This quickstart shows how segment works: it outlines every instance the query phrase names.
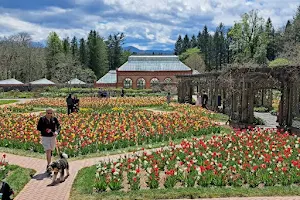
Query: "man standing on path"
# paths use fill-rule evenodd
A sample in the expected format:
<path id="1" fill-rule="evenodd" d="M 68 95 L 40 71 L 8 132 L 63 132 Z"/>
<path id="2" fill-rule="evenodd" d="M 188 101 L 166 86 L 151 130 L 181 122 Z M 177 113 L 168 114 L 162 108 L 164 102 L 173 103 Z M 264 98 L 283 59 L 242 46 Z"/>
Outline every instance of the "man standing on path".
<path id="1" fill-rule="evenodd" d="M 60 124 L 57 118 L 53 116 L 53 110 L 50 108 L 46 110 L 46 115 L 40 118 L 37 127 L 37 131 L 38 129 L 41 133 L 41 141 L 45 151 L 46 152 L 47 166 L 46 171 L 48 167 L 48 166 L 51 162 L 52 152 L 55 148 L 56 144 L 56 137 L 59 133 L 61 128 L 60 125 Z"/>
<path id="2" fill-rule="evenodd" d="M 66 100 L 67 106 L 68 115 L 73 112 L 74 108 L 74 102 L 73 101 L 72 96 L 70 93 Z"/>

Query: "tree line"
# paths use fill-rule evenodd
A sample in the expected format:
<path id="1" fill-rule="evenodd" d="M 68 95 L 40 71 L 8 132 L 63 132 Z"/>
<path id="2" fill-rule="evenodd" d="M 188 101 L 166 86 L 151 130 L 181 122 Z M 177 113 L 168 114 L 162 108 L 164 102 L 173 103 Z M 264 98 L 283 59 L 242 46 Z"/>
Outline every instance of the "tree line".
<path id="1" fill-rule="evenodd" d="M 0 40 L 0 80 L 4 79 L 13 78 L 25 82 L 33 81 L 41 78 L 45 78 L 60 83 L 64 83 L 73 78 L 77 78 L 90 83 L 106 74 L 110 70 L 114 70 L 127 61 L 130 52 L 122 50 L 122 46 L 126 37 L 123 33 L 119 33 L 111 35 L 106 39 L 102 38 L 96 30 L 91 30 L 86 39 L 84 38 L 77 39 L 75 36 L 71 39 L 67 37 L 62 39 L 54 32 L 50 33 L 47 39 L 46 47 L 32 42 L 31 36 L 27 33 L 19 33 Z"/>
<path id="2" fill-rule="evenodd" d="M 288 20 L 285 27 L 275 30 L 270 17 L 266 21 L 261 17 L 259 16 L 257 11 L 253 10 L 242 15 L 241 19 L 229 28 L 225 28 L 222 22 L 216 29 L 215 34 L 209 34 L 207 26 L 204 26 L 203 30 L 198 32 L 197 37 L 195 34 L 190 37 L 186 34 L 183 38 L 180 34 L 175 44 L 174 55 L 180 55 L 181 60 L 191 66 L 191 63 L 195 65 L 194 68 L 207 71 L 219 70 L 228 65 L 235 63 L 247 63 L 266 66 L 265 65 L 273 66 L 278 65 L 289 65 L 300 64 L 299 60 L 300 54 L 300 6 L 299 6 L 292 20 Z M 197 59 L 199 64 L 195 64 L 195 59 Z M 190 56 L 195 57 L 192 60 Z"/>

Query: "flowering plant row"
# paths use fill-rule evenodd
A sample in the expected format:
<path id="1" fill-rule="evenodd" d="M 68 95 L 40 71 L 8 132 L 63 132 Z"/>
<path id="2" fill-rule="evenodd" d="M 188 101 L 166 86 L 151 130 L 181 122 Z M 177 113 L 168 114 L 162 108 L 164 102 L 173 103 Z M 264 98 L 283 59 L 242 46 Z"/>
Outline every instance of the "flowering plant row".
<path id="1" fill-rule="evenodd" d="M 144 106 L 160 105 L 164 103 L 165 102 L 165 98 L 161 97 L 134 97 L 114 98 L 110 98 L 106 99 L 93 97 L 83 97 L 81 98 L 80 99 L 80 107 L 87 108 L 96 108 L 111 107 L 109 108 L 116 107 L 124 107 L 128 108 Z M 23 106 L 29 106 L 27 105 L 38 107 L 66 107 L 66 99 L 62 98 L 41 98 L 39 99 L 33 100 L 27 103 L 23 104 Z"/>
<path id="2" fill-rule="evenodd" d="M 231 134 L 219 136 L 214 136 L 206 141 L 204 137 L 199 139 L 194 138 L 193 141 L 183 140 L 178 148 L 174 144 L 170 144 L 168 148 L 159 150 L 152 153 L 143 152 L 142 154 L 137 154 L 129 158 L 121 158 L 114 162 L 100 162 L 97 166 L 94 189 L 98 191 L 117 190 L 136 190 L 141 188 L 146 189 L 184 187 L 192 187 L 199 186 L 203 187 L 212 186 L 233 186 L 237 187 L 246 186 L 250 187 L 265 186 L 300 184 L 300 138 L 290 136 L 286 133 L 280 133 L 273 130 L 264 130 L 257 129 L 245 131 L 237 131 Z M 109 187 L 111 184 L 118 185 L 118 187 Z"/>
<path id="3" fill-rule="evenodd" d="M 124 148 L 130 146 L 155 143 L 156 142 L 168 141 L 172 139 L 203 135 L 220 132 L 220 127 L 216 126 L 205 114 L 203 110 L 199 110 L 195 113 L 191 111 L 182 113 L 177 112 L 169 113 L 154 113 L 150 111 L 138 110 L 129 110 L 116 108 L 114 112 L 98 114 L 99 113 L 83 113 L 73 114 L 69 116 L 65 114 L 60 114 L 57 116 L 62 126 L 61 132 L 57 139 L 57 144 L 59 148 L 67 153 L 71 156 L 76 156 L 80 154 L 86 154 L 106 150 Z M 4 146 L 12 148 L 30 149 L 34 151 L 43 152 L 43 149 L 40 143 L 40 133 L 36 130 L 36 126 L 39 116 L 9 113 L 0 115 L 0 146 Z M 193 110 L 190 106 L 188 109 Z"/>

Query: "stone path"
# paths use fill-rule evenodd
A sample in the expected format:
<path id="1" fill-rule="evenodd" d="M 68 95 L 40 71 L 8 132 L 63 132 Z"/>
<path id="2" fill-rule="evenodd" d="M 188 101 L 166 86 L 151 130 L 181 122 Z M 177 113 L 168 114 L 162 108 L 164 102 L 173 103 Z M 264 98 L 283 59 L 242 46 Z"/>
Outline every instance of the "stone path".
<path id="1" fill-rule="evenodd" d="M 72 185 L 79 170 L 85 167 L 88 167 L 96 164 L 100 161 L 105 161 L 117 159 L 121 157 L 127 156 L 132 156 L 134 153 L 127 153 L 121 154 L 81 160 L 72 161 L 68 164 L 70 164 L 70 175 L 65 182 L 58 184 L 55 186 L 47 186 L 52 180 L 44 175 L 45 170 L 46 162 L 47 161 L 40 159 L 20 156 L 6 153 L 7 157 L 7 161 L 12 164 L 18 165 L 22 167 L 27 168 L 35 169 L 37 172 L 29 182 L 17 196 L 14 200 L 68 200 L 70 196 Z M 203 200 L 266 200 L 300 200 L 300 196 L 293 196 L 291 197 L 252 197 L 220 198 L 216 198 L 200 199 Z M 143 152 L 142 151 L 135 153 L 135 154 L 139 154 Z M 157 149 L 153 149 L 150 151 L 154 151 Z"/>
<path id="2" fill-rule="evenodd" d="M 44 173 L 46 168 L 46 161 L 42 159 L 33 158 L 21 156 L 6 153 L 7 157 L 7 160 L 10 164 L 14 164 L 26 168 L 30 168 L 36 170 L 37 172 L 29 182 L 17 196 L 15 200 L 68 200 L 70 196 L 72 185 L 79 170 L 85 167 L 88 167 L 96 164 L 100 161 L 107 161 L 117 159 L 121 157 L 127 156 L 128 157 L 133 155 L 133 153 L 127 153 L 114 155 L 95 158 L 90 158 L 82 160 L 78 160 L 69 162 L 70 168 L 70 175 L 65 182 L 58 184 L 54 186 L 46 186 L 53 181 L 48 177 L 46 177 Z M 134 154 L 140 154 L 143 152 L 141 151 Z M 158 149 L 153 149 L 150 151 L 154 151 Z M 0 152 L 0 155 L 4 153 Z"/>
<path id="3" fill-rule="evenodd" d="M 265 121 L 265 125 L 260 125 L 257 127 L 266 128 L 276 128 L 278 125 L 277 121 L 276 123 L 277 117 L 273 115 L 272 115 L 269 113 L 264 113 L 254 112 L 254 116 L 257 117 L 258 117 L 264 120 Z"/>

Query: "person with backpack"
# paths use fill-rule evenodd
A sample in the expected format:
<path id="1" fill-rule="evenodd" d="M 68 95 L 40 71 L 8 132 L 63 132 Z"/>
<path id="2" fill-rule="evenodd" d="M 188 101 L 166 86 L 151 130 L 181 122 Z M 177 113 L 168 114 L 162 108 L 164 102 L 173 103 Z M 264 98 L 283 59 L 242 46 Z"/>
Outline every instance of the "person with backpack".
<path id="1" fill-rule="evenodd" d="M 76 112 L 76 114 L 79 110 L 79 100 L 76 95 L 74 95 L 73 102 L 74 107 L 73 108 L 73 112 Z"/>
<path id="2" fill-rule="evenodd" d="M 38 130 L 41 132 L 41 141 L 43 146 L 46 153 L 47 165 L 46 170 L 48 173 L 48 167 L 51 162 L 52 153 L 56 146 L 56 138 L 59 133 L 61 129 L 60 123 L 59 122 L 57 118 L 53 116 L 53 111 L 51 108 L 47 108 L 49 109 L 46 109 L 46 115 L 40 118 L 38 122 L 37 129 Z"/>
<path id="3" fill-rule="evenodd" d="M 13 200 L 9 197 L 14 194 L 14 193 L 13 189 L 9 186 L 9 184 L 3 181 L 0 181 L 0 199 L 5 200 Z"/>
<path id="4" fill-rule="evenodd" d="M 73 112 L 74 108 L 74 102 L 72 98 L 72 96 L 70 93 L 66 100 L 67 105 L 67 109 L 68 115 Z"/>

